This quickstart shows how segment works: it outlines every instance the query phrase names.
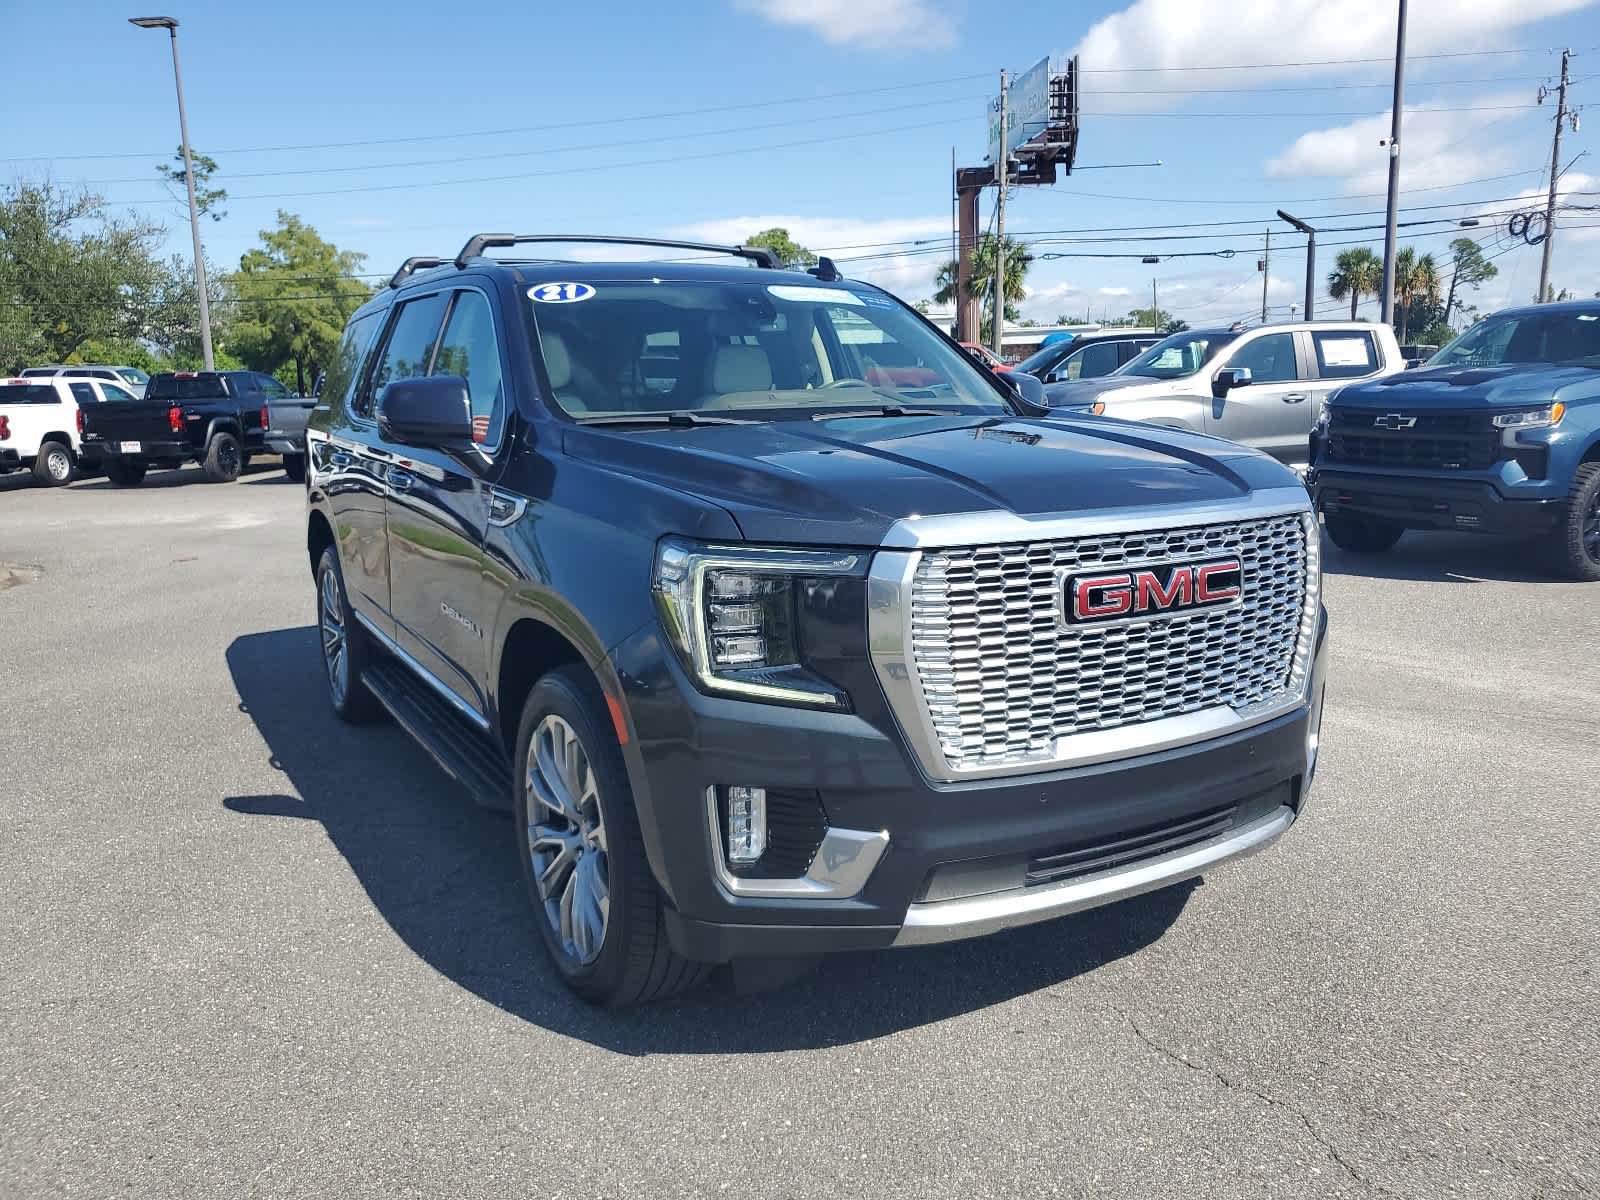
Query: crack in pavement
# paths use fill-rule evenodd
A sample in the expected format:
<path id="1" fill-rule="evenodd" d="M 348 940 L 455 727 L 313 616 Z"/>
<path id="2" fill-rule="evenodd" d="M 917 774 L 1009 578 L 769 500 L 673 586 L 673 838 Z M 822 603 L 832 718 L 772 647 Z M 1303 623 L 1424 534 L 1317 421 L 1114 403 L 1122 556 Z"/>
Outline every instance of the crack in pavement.
<path id="1" fill-rule="evenodd" d="M 1399 1194 L 1366 1177 L 1340 1153 L 1333 1143 L 1320 1132 L 1305 1113 L 1294 1105 L 1241 1081 L 1236 1080 L 1216 1069 L 1194 1061 L 1161 1043 L 1147 1033 L 1129 1011 L 1117 1010 L 1140 1041 L 1161 1056 L 1194 1072 L 1209 1076 L 1225 1089 L 1243 1091 L 1273 1108 L 1280 1109 L 1292 1115 L 1325 1152 L 1353 1181 L 1378 1194 L 1404 1200 Z"/>

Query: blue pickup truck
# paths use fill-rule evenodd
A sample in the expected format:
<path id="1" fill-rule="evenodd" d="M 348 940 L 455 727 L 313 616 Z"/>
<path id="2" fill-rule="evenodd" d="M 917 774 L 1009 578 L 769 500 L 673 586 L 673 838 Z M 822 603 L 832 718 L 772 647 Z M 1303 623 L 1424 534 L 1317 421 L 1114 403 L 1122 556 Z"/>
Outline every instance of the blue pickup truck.
<path id="1" fill-rule="evenodd" d="M 1557 571 L 1580 581 L 1600 581 L 1600 301 L 1592 300 L 1509 309 L 1478 322 L 1417 369 L 1344 388 L 1332 394 L 1312 434 L 1309 483 L 1331 540 L 1343 550 L 1377 554 L 1392 549 L 1406 529 L 1440 529 L 1521 535 L 1545 549 Z"/>

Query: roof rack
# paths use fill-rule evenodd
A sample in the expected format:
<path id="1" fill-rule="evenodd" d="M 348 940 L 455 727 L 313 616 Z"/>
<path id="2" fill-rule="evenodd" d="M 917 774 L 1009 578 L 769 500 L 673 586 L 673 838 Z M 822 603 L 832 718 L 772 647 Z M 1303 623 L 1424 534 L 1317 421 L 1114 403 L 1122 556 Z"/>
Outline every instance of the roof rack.
<path id="1" fill-rule="evenodd" d="M 826 256 L 819 256 L 817 264 L 807 269 L 807 273 L 812 275 L 822 282 L 835 282 L 843 278 L 832 259 Z"/>
<path id="2" fill-rule="evenodd" d="M 420 256 L 415 256 L 406 259 L 390 279 L 387 285 L 391 288 L 397 288 L 408 278 L 418 270 L 429 269 L 445 265 L 447 260 L 438 257 Z"/>
<path id="3" fill-rule="evenodd" d="M 454 261 L 459 269 L 465 267 L 470 259 L 482 256 L 485 250 L 492 247 L 506 247 L 530 243 L 574 243 L 651 246 L 719 253 L 746 258 L 763 268 L 782 269 L 783 265 L 776 252 L 766 247 L 738 245 L 728 246 L 688 241 L 603 235 L 545 235 L 477 234 L 469 239 Z"/>

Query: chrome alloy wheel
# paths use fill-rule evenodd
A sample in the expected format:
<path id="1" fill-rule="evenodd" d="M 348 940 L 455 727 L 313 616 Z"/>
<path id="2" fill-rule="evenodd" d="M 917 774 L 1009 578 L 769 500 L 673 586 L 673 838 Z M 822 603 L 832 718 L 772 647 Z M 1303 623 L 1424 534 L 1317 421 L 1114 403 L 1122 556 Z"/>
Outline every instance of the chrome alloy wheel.
<path id="1" fill-rule="evenodd" d="M 324 659 L 331 695 L 336 707 L 344 703 L 349 688 L 349 664 L 344 613 L 337 576 L 332 569 L 323 572 L 319 593 L 319 623 Z"/>
<path id="2" fill-rule="evenodd" d="M 530 739 L 525 775 L 528 847 L 534 876 L 545 917 L 565 952 L 580 965 L 592 963 L 602 951 L 609 913 L 608 847 L 598 787 L 587 753 L 572 726 L 559 715 L 547 714 L 539 723 Z"/>
<path id="3" fill-rule="evenodd" d="M 46 458 L 46 469 L 51 478 L 57 482 L 66 482 L 70 478 L 72 470 L 72 462 L 67 452 L 59 449 L 53 449 Z"/>

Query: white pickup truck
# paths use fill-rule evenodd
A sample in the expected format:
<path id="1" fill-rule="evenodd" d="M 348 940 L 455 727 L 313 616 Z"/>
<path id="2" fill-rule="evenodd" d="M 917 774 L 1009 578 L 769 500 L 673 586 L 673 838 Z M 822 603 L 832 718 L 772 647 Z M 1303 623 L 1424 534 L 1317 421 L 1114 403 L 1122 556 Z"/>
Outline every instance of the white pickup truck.
<path id="1" fill-rule="evenodd" d="M 100 379 L 57 376 L 0 379 L 0 475 L 29 468 L 39 482 L 48 486 L 63 486 L 76 477 L 87 414 L 95 405 L 111 400 L 133 400 L 133 394 L 118 383 Z"/>

